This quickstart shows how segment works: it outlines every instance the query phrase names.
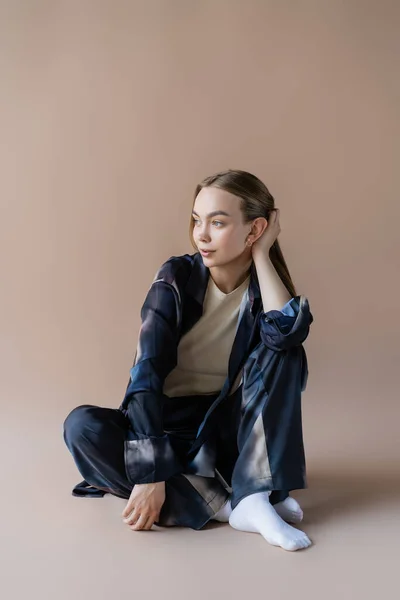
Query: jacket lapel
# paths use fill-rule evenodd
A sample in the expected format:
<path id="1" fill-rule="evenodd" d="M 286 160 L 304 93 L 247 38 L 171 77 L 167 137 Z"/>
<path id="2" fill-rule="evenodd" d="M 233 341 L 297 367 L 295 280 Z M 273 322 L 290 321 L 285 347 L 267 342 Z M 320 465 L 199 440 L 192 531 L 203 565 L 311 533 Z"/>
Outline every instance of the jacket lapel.
<path id="1" fill-rule="evenodd" d="M 249 285 L 247 293 L 244 298 L 245 303 L 235 336 L 230 355 L 228 368 L 229 390 L 233 383 L 245 359 L 248 355 L 254 339 L 258 331 L 257 325 L 261 298 L 256 271 L 253 263 L 251 269 L 251 273 Z"/>

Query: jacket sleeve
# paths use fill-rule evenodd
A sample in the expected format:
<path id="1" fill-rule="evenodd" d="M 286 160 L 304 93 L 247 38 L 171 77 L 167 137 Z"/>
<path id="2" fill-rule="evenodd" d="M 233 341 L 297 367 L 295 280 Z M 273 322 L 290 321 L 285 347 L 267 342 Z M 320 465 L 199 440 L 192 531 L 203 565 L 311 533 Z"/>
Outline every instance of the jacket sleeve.
<path id="1" fill-rule="evenodd" d="M 130 380 L 121 406 L 130 422 L 127 438 L 124 443 L 124 456 L 127 477 L 131 483 L 148 483 L 162 481 L 181 471 L 182 467 L 163 428 L 163 407 L 164 395 L 162 391 L 165 378 L 177 363 L 178 327 L 180 312 L 180 302 L 179 295 L 173 284 L 161 279 L 157 279 L 156 275 L 141 309 L 141 327 L 133 366 L 130 371 Z"/>
<path id="2" fill-rule="evenodd" d="M 283 351 L 302 344 L 308 336 L 310 326 L 314 319 L 309 307 L 308 299 L 303 296 L 296 296 L 286 303 L 284 307 L 280 310 L 272 310 L 260 313 L 260 336 L 263 343 L 272 350 L 279 351 Z"/>

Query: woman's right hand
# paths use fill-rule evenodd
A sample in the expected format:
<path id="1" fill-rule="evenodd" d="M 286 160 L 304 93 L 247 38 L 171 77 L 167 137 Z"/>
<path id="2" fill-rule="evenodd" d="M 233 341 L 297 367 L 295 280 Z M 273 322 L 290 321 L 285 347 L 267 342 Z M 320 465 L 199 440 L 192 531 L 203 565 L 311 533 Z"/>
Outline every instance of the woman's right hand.
<path id="1" fill-rule="evenodd" d="M 161 509 L 165 499 L 165 482 L 155 482 L 157 483 L 139 484 L 135 484 L 132 490 L 129 500 L 122 514 L 123 520 L 131 529 L 136 531 L 141 530 L 150 530 L 155 521 L 158 521 Z"/>

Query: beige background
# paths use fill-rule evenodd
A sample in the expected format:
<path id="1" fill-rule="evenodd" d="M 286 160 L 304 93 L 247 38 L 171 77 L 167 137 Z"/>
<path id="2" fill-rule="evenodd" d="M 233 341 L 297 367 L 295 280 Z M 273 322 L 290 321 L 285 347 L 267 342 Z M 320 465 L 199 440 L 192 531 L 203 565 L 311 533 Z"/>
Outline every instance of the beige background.
<path id="1" fill-rule="evenodd" d="M 387 588 L 396 596 L 394 567 L 399 533 L 399 316 L 399 51 L 400 4 L 396 1 L 134 0 L 4 0 L 0 2 L 1 128 L 1 407 L 2 505 L 1 582 L 6 598 L 104 598 L 119 594 L 146 598 L 203 599 L 206 593 L 236 598 L 263 596 L 318 598 L 372 598 Z M 298 291 L 308 297 L 315 320 L 305 345 L 309 362 L 309 383 L 302 402 L 310 489 L 293 493 L 305 510 L 304 529 L 315 543 L 309 550 L 292 554 L 268 545 L 260 536 L 241 533 L 219 523 L 200 532 L 180 529 L 133 533 L 119 519 L 125 502 L 109 496 L 97 501 L 71 497 L 71 488 L 81 478 L 62 439 L 62 421 L 73 407 L 85 403 L 117 407 L 123 398 L 137 341 L 141 303 L 159 265 L 171 256 L 193 251 L 187 233 L 193 189 L 201 178 L 224 168 L 248 169 L 265 181 L 281 209 L 281 245 Z"/>

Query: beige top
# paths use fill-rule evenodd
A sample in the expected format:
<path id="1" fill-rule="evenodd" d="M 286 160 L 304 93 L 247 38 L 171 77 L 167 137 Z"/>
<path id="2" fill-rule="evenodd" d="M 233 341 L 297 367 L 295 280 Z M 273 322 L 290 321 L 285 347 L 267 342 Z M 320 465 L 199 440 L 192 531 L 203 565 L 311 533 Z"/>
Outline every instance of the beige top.
<path id="1" fill-rule="evenodd" d="M 237 328 L 240 307 L 243 296 L 249 285 L 250 275 L 234 290 L 226 295 L 217 286 L 210 275 L 203 305 L 203 314 L 193 327 L 181 338 L 178 347 L 177 365 L 165 379 L 163 391 L 168 397 L 201 394 L 210 394 L 219 392 L 222 388 L 228 373 L 228 362 Z"/>

